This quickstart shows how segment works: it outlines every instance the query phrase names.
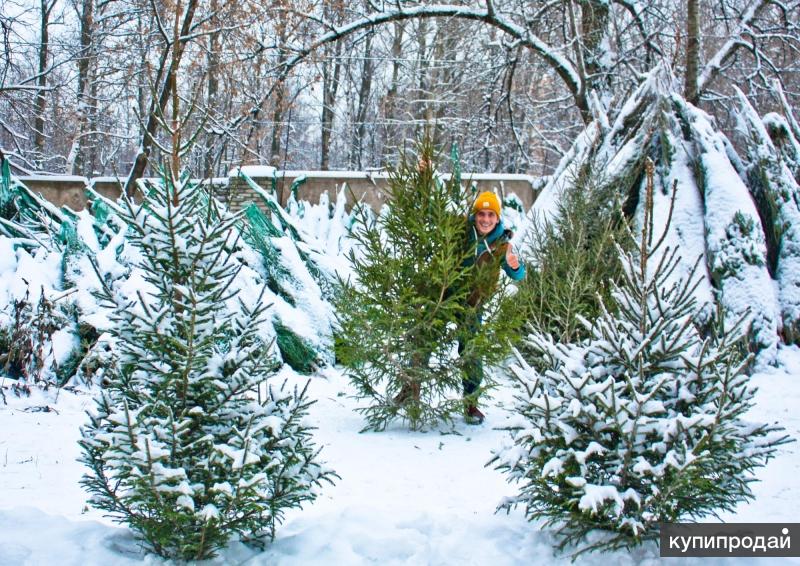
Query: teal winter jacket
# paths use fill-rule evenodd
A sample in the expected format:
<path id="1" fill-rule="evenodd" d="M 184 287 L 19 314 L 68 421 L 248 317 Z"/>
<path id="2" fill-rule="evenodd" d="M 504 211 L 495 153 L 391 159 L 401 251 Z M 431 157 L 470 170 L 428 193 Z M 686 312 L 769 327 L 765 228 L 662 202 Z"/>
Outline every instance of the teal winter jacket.
<path id="1" fill-rule="evenodd" d="M 488 299 L 496 290 L 501 267 L 512 280 L 519 281 L 525 277 L 525 266 L 521 261 L 517 269 L 511 268 L 506 261 L 506 255 L 513 233 L 504 227 L 501 219 L 495 228 L 489 234 L 484 237 L 479 236 L 474 224 L 474 217 L 470 216 L 468 220 L 467 241 L 468 249 L 472 251 L 462 264 L 466 267 L 476 265 L 476 270 L 468 303 L 472 306 L 480 305 Z"/>

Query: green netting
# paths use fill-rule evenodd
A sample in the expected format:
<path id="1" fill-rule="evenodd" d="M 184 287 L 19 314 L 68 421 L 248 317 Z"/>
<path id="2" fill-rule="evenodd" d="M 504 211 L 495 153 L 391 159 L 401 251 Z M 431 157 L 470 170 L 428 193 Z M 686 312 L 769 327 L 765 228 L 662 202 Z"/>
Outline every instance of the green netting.
<path id="1" fill-rule="evenodd" d="M 3 159 L 1 169 L 0 192 L 0 217 L 6 219 L 11 219 L 17 212 L 16 207 L 14 204 L 13 194 L 11 189 L 10 166 L 8 159 Z"/>
<path id="2" fill-rule="evenodd" d="M 290 194 L 297 200 L 297 194 L 299 187 L 303 185 L 307 180 L 307 175 L 301 175 L 295 179 L 292 183 L 290 189 Z"/>
<path id="3" fill-rule="evenodd" d="M 248 224 L 242 228 L 242 233 L 245 241 L 260 253 L 263 259 L 263 265 L 267 273 L 267 287 L 294 307 L 295 301 L 291 294 L 284 288 L 284 284 L 292 281 L 292 276 L 286 268 L 280 263 L 280 252 L 271 242 L 271 237 L 279 237 L 283 235 L 270 221 L 264 213 L 255 204 L 251 203 L 245 207 L 244 212 Z"/>
<path id="4" fill-rule="evenodd" d="M 8 160 L 4 158 L 2 161 L 2 165 L 0 165 L 0 171 L 2 175 L 2 189 L 7 192 L 10 188 L 10 164 Z"/>
<path id="5" fill-rule="evenodd" d="M 69 262 L 72 257 L 86 252 L 85 246 L 79 239 L 75 225 L 71 219 L 64 219 L 60 226 L 58 238 L 63 246 L 63 250 L 61 262 L 62 266 L 61 274 L 67 273 L 67 267 Z M 75 284 L 62 275 L 63 281 L 63 287 L 66 289 L 74 286 Z"/>
<path id="6" fill-rule="evenodd" d="M 302 239 L 296 229 L 285 216 L 284 212 L 275 199 L 271 199 L 263 198 L 262 194 L 262 199 L 267 209 L 271 211 L 275 216 L 284 232 L 287 232 L 290 237 L 295 241 L 299 241 Z"/>
<path id="7" fill-rule="evenodd" d="M 95 198 L 91 204 L 91 211 L 94 218 L 95 224 L 102 225 L 107 223 L 110 214 L 110 210 L 107 204 L 103 200 Z"/>
<path id="8" fill-rule="evenodd" d="M 79 239 L 75 225 L 70 219 L 65 219 L 61 223 L 59 233 L 59 239 L 64 246 L 66 252 L 73 253 L 82 249 L 83 245 Z"/>
<path id="9" fill-rule="evenodd" d="M 28 231 L 14 223 L 4 218 L 0 217 L 0 234 L 1 234 L 10 238 L 17 238 L 30 239 L 31 235 Z"/>
<path id="10" fill-rule="evenodd" d="M 277 339 L 276 341 L 284 361 L 297 372 L 308 374 L 312 373 L 316 369 L 318 357 L 316 352 L 307 342 L 276 319 L 274 323 Z"/>
<path id="11" fill-rule="evenodd" d="M 460 156 L 459 153 L 458 146 L 456 143 L 452 143 L 451 148 L 452 177 L 453 181 L 453 186 L 460 188 L 462 179 L 461 172 Z"/>
<path id="12" fill-rule="evenodd" d="M 77 220 L 77 215 L 67 207 L 60 209 L 54 206 L 40 195 L 34 193 L 24 185 L 11 177 L 9 160 L 4 159 L 0 168 L 0 233 L 10 237 L 23 239 L 18 244 L 28 247 L 34 247 L 46 244 L 48 237 L 57 243 L 65 242 L 61 236 L 62 230 L 62 223 L 66 220 Z"/>
<path id="13" fill-rule="evenodd" d="M 12 181 L 11 188 L 14 198 L 14 202 L 18 210 L 18 215 L 14 220 L 16 224 L 23 228 L 28 228 L 31 233 L 45 233 L 54 241 L 58 243 L 65 243 L 61 236 L 61 227 L 66 220 L 77 221 L 77 216 L 75 212 L 66 207 L 58 208 L 39 194 L 34 193 L 25 185 L 17 181 Z"/>
<path id="14" fill-rule="evenodd" d="M 108 222 L 111 215 L 111 210 L 107 203 L 102 198 L 94 198 L 91 202 L 90 208 L 93 218 L 93 228 L 99 244 L 103 246 L 107 245 L 113 235 L 108 226 Z"/>
<path id="15" fill-rule="evenodd" d="M 248 185 L 261 199 L 265 207 L 274 215 L 281 227 L 280 231 L 276 228 L 277 232 L 276 236 L 283 236 L 286 232 L 293 240 L 298 241 L 302 239 L 299 234 L 274 196 L 275 190 L 276 177 L 273 177 L 273 189 L 270 194 L 257 184 L 254 180 L 240 171 L 239 175 Z M 275 226 L 270 222 L 273 227 Z"/>
<path id="16" fill-rule="evenodd" d="M 286 213 L 272 194 L 267 194 L 251 179 L 246 174 L 240 174 L 261 198 L 264 205 L 270 211 L 280 224 L 281 230 L 279 230 L 270 222 L 277 231 L 277 236 L 288 234 L 290 238 L 296 242 L 304 242 L 304 240 Z M 298 252 L 310 274 L 322 289 L 324 297 L 330 298 L 333 283 L 311 258 L 307 253 L 298 247 Z M 308 179 L 304 175 L 299 177 L 292 183 L 291 190 L 296 199 L 296 190 Z"/>
<path id="17" fill-rule="evenodd" d="M 93 228 L 101 247 L 107 246 L 111 239 L 118 234 L 120 230 L 127 229 L 117 217 L 121 211 L 120 206 L 97 192 L 91 186 L 86 189 L 85 194 L 90 204 L 89 207 L 93 217 Z M 117 258 L 118 257 L 122 246 L 121 244 L 118 248 Z"/>
<path id="18" fill-rule="evenodd" d="M 250 204 L 245 209 L 245 213 L 252 226 L 263 234 L 267 234 L 271 237 L 280 237 L 287 235 L 295 242 L 306 242 L 295 227 L 292 220 L 282 208 L 274 195 L 274 181 L 272 193 L 265 191 L 247 175 L 240 172 L 240 176 L 259 196 L 264 206 L 271 214 L 273 219 L 277 220 L 279 227 L 274 224 L 256 205 Z M 322 289 L 324 297 L 330 298 L 332 291 L 333 282 L 317 265 L 306 252 L 298 247 L 298 252 L 310 274 Z M 293 192 L 306 180 L 306 176 L 300 176 L 292 185 Z M 265 258 L 277 257 L 265 254 Z M 269 247 L 275 248 L 270 243 Z"/>
<path id="19" fill-rule="evenodd" d="M 524 207 L 521 201 L 515 194 L 511 193 L 510 195 L 503 199 L 503 207 L 515 210 L 521 213 L 525 213 Z"/>
<path id="20" fill-rule="evenodd" d="M 265 238 L 276 237 L 282 237 L 283 233 L 276 227 L 257 205 L 250 203 L 245 208 L 245 215 L 250 225 L 252 231 L 261 235 Z"/>

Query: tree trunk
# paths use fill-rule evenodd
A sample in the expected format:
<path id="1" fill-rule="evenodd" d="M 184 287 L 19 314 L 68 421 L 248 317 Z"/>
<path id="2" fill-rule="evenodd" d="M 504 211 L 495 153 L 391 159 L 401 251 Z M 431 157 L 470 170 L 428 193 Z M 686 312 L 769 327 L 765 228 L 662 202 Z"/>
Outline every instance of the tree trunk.
<path id="1" fill-rule="evenodd" d="M 400 60 L 402 53 L 402 45 L 404 30 L 402 23 L 394 23 L 394 32 L 391 50 L 392 57 L 391 62 L 392 67 L 391 80 L 385 96 L 384 109 L 383 113 L 386 124 L 385 129 L 385 133 L 384 146 L 382 154 L 382 159 L 389 159 L 390 157 L 385 149 L 394 145 L 392 133 L 392 128 L 395 124 L 397 116 L 397 97 L 399 88 Z"/>
<path id="2" fill-rule="evenodd" d="M 91 63 L 94 57 L 93 35 L 94 31 L 94 0 L 82 0 L 81 7 L 81 12 L 77 14 L 80 22 L 80 51 L 77 63 L 78 71 L 77 97 L 77 122 L 68 167 L 69 172 L 74 175 L 90 175 L 93 158 L 89 155 L 92 146 L 85 140 L 86 132 L 89 127 L 90 108 L 94 103 L 90 96 L 91 88 Z"/>
<path id="3" fill-rule="evenodd" d="M 219 70 L 219 31 L 217 30 L 209 34 L 208 39 L 207 68 L 206 73 L 207 77 L 206 92 L 206 111 L 210 114 L 216 114 L 219 106 L 218 101 L 219 80 L 218 76 Z M 213 177 L 215 172 L 214 143 L 215 138 L 213 133 L 208 133 L 205 141 L 203 155 L 203 173 L 204 177 L 209 179 Z M 218 8 L 218 4 L 217 0 L 212 0 L 210 10 L 214 14 Z"/>
<path id="4" fill-rule="evenodd" d="M 464 78 L 459 74 L 455 65 L 445 63 L 445 61 L 457 59 L 465 37 L 468 37 L 468 27 L 463 25 L 463 22 L 455 21 L 447 26 L 442 26 L 437 34 L 434 51 L 435 62 L 431 80 L 432 98 L 438 102 L 433 109 L 432 121 L 436 126 L 433 133 L 434 140 L 438 145 L 446 142 L 441 135 L 447 133 L 448 128 L 444 120 L 449 113 L 452 117 L 452 109 L 458 106 L 458 98 L 463 95 L 459 86 Z M 456 132 L 449 132 L 452 137 Z"/>
<path id="5" fill-rule="evenodd" d="M 172 51 L 172 59 L 170 68 L 173 69 L 170 88 L 172 100 L 171 150 L 171 166 L 173 178 L 176 181 L 180 175 L 180 149 L 181 141 L 180 104 L 179 96 L 177 86 L 177 81 L 180 59 L 182 52 L 180 40 L 181 36 L 181 27 L 177 15 L 180 11 L 182 3 L 181 0 L 177 0 L 176 18 L 174 23 L 172 43 L 174 47 Z M 173 198 L 177 199 L 177 191 L 173 191 Z M 177 201 L 174 203 L 177 207 Z"/>
<path id="6" fill-rule="evenodd" d="M 47 84 L 47 63 L 49 55 L 49 19 L 55 3 L 48 0 L 40 0 L 40 40 L 38 53 L 37 80 L 37 91 L 34 103 L 34 147 L 36 155 L 35 159 L 40 168 L 43 163 L 44 157 L 46 96 L 45 91 Z"/>
<path id="7" fill-rule="evenodd" d="M 141 138 L 141 144 L 125 185 L 124 192 L 127 196 L 131 197 L 135 191 L 136 183 L 143 175 L 148 163 L 153 143 L 159 124 L 159 117 L 163 116 L 175 85 L 174 77 L 177 73 L 184 50 L 185 41 L 182 39 L 174 44 L 170 43 L 165 46 L 161 56 L 158 77 L 163 77 L 160 84 L 158 98 L 151 101 L 146 126 Z M 198 0 L 189 0 L 180 27 L 180 38 L 188 37 Z M 176 18 L 181 17 L 177 13 Z"/>
<path id="8" fill-rule="evenodd" d="M 698 89 L 698 82 L 700 62 L 700 41 L 699 0 L 687 0 L 687 12 L 686 63 L 684 93 L 684 98 L 693 105 L 698 105 L 700 97 L 700 93 Z"/>
<path id="9" fill-rule="evenodd" d="M 423 19 L 418 22 L 417 37 L 417 47 L 418 51 L 417 60 L 417 86 L 414 98 L 413 110 L 413 118 L 422 123 L 421 128 L 419 124 L 415 125 L 415 137 L 419 139 L 428 133 L 427 130 L 429 106 L 428 101 L 429 91 L 428 73 L 429 69 L 427 32 L 428 34 L 428 20 Z"/>
<path id="10" fill-rule="evenodd" d="M 373 34 L 369 33 L 365 38 L 364 53 L 364 58 L 356 113 L 351 146 L 350 167 L 359 170 L 363 168 L 362 160 L 363 156 L 364 139 L 366 135 L 366 119 L 367 107 L 370 94 L 374 64 L 371 59 L 372 51 L 372 42 Z"/>
<path id="11" fill-rule="evenodd" d="M 333 128 L 334 110 L 340 79 L 341 64 L 338 59 L 341 52 L 342 42 L 335 42 L 334 47 L 333 56 L 330 60 L 326 59 L 323 63 L 323 104 L 321 120 L 322 121 L 320 167 L 321 170 L 327 170 L 329 166 L 330 141 Z"/>
<path id="12" fill-rule="evenodd" d="M 152 45 L 151 39 L 147 31 L 153 25 L 153 21 L 146 21 L 145 14 L 137 13 L 137 32 L 139 36 L 145 38 L 143 47 L 139 52 L 139 58 L 138 63 L 139 69 L 139 73 L 146 74 L 150 67 L 148 55 L 151 53 Z M 145 87 L 148 81 L 137 81 L 137 111 L 139 117 L 147 116 L 148 108 L 149 93 Z"/>
<path id="13" fill-rule="evenodd" d="M 604 82 L 606 69 L 601 62 L 603 58 L 604 41 L 609 23 L 609 9 L 610 3 L 604 0 L 579 0 L 581 11 L 581 44 L 582 56 L 585 66 L 584 91 L 587 96 L 592 90 L 604 91 L 606 86 Z"/>
<path id="14" fill-rule="evenodd" d="M 281 143 L 282 123 L 287 97 L 287 87 L 286 82 L 288 79 L 288 75 L 280 78 L 274 89 L 274 107 L 272 117 L 272 129 L 270 145 L 269 164 L 279 169 L 281 162 Z M 286 45 L 288 33 L 287 28 L 284 22 L 278 22 L 277 26 L 278 40 L 278 45 Z M 287 53 L 284 49 L 280 49 L 278 57 L 278 68 L 281 68 L 286 62 L 288 57 Z"/>
<path id="15" fill-rule="evenodd" d="M 272 116 L 272 132 L 271 136 L 269 160 L 272 166 L 279 168 L 281 161 L 281 143 L 280 138 L 282 131 L 283 111 L 286 98 L 286 86 L 284 82 L 277 86 L 275 93 L 274 108 Z"/>

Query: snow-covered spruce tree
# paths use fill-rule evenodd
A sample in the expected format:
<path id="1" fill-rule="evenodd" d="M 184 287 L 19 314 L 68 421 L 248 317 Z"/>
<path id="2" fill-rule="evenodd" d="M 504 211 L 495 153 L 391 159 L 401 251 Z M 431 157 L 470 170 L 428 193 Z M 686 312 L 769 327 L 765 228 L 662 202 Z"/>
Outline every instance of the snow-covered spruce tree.
<path id="1" fill-rule="evenodd" d="M 727 138 L 716 129 L 711 118 L 676 95 L 671 95 L 670 104 L 687 142 L 691 140 L 690 157 L 696 183 L 702 197 L 706 252 L 708 272 L 714 287 L 714 296 L 726 319 L 726 326 L 733 326 L 743 316 L 749 316 L 747 343 L 749 349 L 757 355 L 753 363 L 757 366 L 774 363 L 777 353 L 780 314 L 773 281 L 767 267 L 767 248 L 764 236 L 764 228 L 755 203 L 731 160 L 736 158 Z"/>
<path id="2" fill-rule="evenodd" d="M 762 120 L 742 92 L 737 90 L 739 109 L 737 113 L 738 131 L 747 156 L 746 177 L 763 225 L 767 248 L 766 259 L 770 274 L 776 279 L 781 319 L 781 333 L 786 343 L 800 344 L 800 206 L 800 186 L 792 170 L 796 167 L 795 156 L 800 150 L 800 143 L 794 139 L 791 127 L 785 118 L 775 115 Z"/>
<path id="3" fill-rule="evenodd" d="M 482 322 L 464 344 L 462 355 L 455 355 L 456 343 L 463 331 L 464 321 L 475 317 L 475 308 L 467 305 L 467 297 L 481 271 L 461 265 L 472 252 L 467 245 L 467 214 L 473 197 L 469 189 L 462 188 L 458 174 L 454 174 L 447 183 L 441 183 L 434 171 L 435 151 L 431 144 L 425 140 L 419 147 L 419 159 L 404 157 L 398 167 L 390 171 L 389 186 L 391 197 L 384 213 L 371 223 L 364 221 L 354 228 L 353 234 L 359 244 L 359 252 L 348 255 L 357 281 L 341 281 L 336 300 L 339 328 L 337 335 L 337 357 L 346 367 L 359 397 L 370 400 L 370 405 L 359 409 L 365 416 L 368 428 L 382 431 L 393 418 L 406 419 L 413 430 L 451 420 L 453 414 L 462 410 L 462 369 L 479 358 L 488 365 L 495 364 L 509 353 L 508 341 L 521 312 L 499 290 L 483 311 Z"/>
<path id="4" fill-rule="evenodd" d="M 237 241 L 236 216 L 210 213 L 213 205 L 198 187 L 166 178 L 152 187 L 141 205 L 128 204 L 122 218 L 129 226 L 129 240 L 141 255 L 135 262 L 145 275 L 136 296 L 123 298 L 108 288 L 104 297 L 112 305 L 117 357 L 82 435 L 82 460 L 90 469 L 81 482 L 92 495 L 91 503 L 119 522 L 128 524 L 153 552 L 166 557 L 189 560 L 209 558 L 234 538 L 257 541 L 273 534 L 285 511 L 315 499 L 315 487 L 335 475 L 321 466 L 304 417 L 310 404 L 305 390 L 267 383 L 277 367 L 257 329 L 267 307 L 259 301 L 248 308 L 231 289 L 240 264 L 231 256 Z"/>
<path id="5" fill-rule="evenodd" d="M 800 124 L 794 115 L 796 111 L 790 104 L 779 81 L 775 80 L 772 85 L 772 94 L 780 101 L 780 105 L 783 115 L 772 112 L 764 116 L 763 122 L 774 145 L 781 155 L 781 159 L 785 162 L 794 176 L 795 180 L 800 184 Z"/>
<path id="6" fill-rule="evenodd" d="M 751 404 L 754 392 L 746 376 L 739 329 L 721 330 L 716 337 L 703 338 L 694 326 L 696 278 L 675 277 L 679 258 L 675 250 L 661 249 L 663 238 L 653 243 L 652 185 L 650 181 L 642 231 L 632 253 L 620 251 L 625 274 L 614 290 L 618 311 L 615 315 L 606 310 L 590 325 L 591 337 L 581 343 L 557 344 L 547 335 L 532 333 L 528 340 L 548 362 L 548 369 L 540 373 L 519 354 L 513 370 L 520 386 L 517 398 L 518 421 L 510 428 L 512 442 L 495 452 L 491 463 L 508 474 L 509 481 L 521 484 L 520 493 L 502 504 L 501 508 L 524 506 L 527 517 L 555 527 L 561 541 L 559 548 L 572 547 L 576 553 L 633 546 L 658 537 L 659 523 L 690 520 L 732 508 L 753 496 L 749 488 L 754 468 L 763 465 L 779 444 L 789 441 L 778 426 L 746 422 L 742 416 Z M 595 533 L 587 543 L 586 538 L 595 528 L 605 532 Z"/>

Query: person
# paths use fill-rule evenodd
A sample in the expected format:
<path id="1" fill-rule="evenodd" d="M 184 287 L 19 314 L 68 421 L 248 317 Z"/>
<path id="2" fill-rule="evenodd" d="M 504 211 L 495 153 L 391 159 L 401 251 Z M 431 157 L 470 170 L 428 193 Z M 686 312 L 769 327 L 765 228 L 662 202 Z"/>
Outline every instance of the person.
<path id="1" fill-rule="evenodd" d="M 466 301 L 469 307 L 460 323 L 458 346 L 458 353 L 463 356 L 468 350 L 469 343 L 477 332 L 482 322 L 482 307 L 491 297 L 497 287 L 501 268 L 512 280 L 519 281 L 525 277 L 525 266 L 520 261 L 514 250 L 511 240 L 513 233 L 504 226 L 501 217 L 501 207 L 499 198 L 492 192 L 487 191 L 478 195 L 472 207 L 472 213 L 469 217 L 466 242 L 470 253 L 463 263 L 463 268 L 475 266 L 475 272 L 471 282 Z M 471 357 L 463 360 L 464 374 L 462 382 L 464 399 L 465 420 L 471 424 L 481 424 L 485 417 L 477 405 L 480 386 L 483 379 L 483 364 L 480 357 Z"/>

